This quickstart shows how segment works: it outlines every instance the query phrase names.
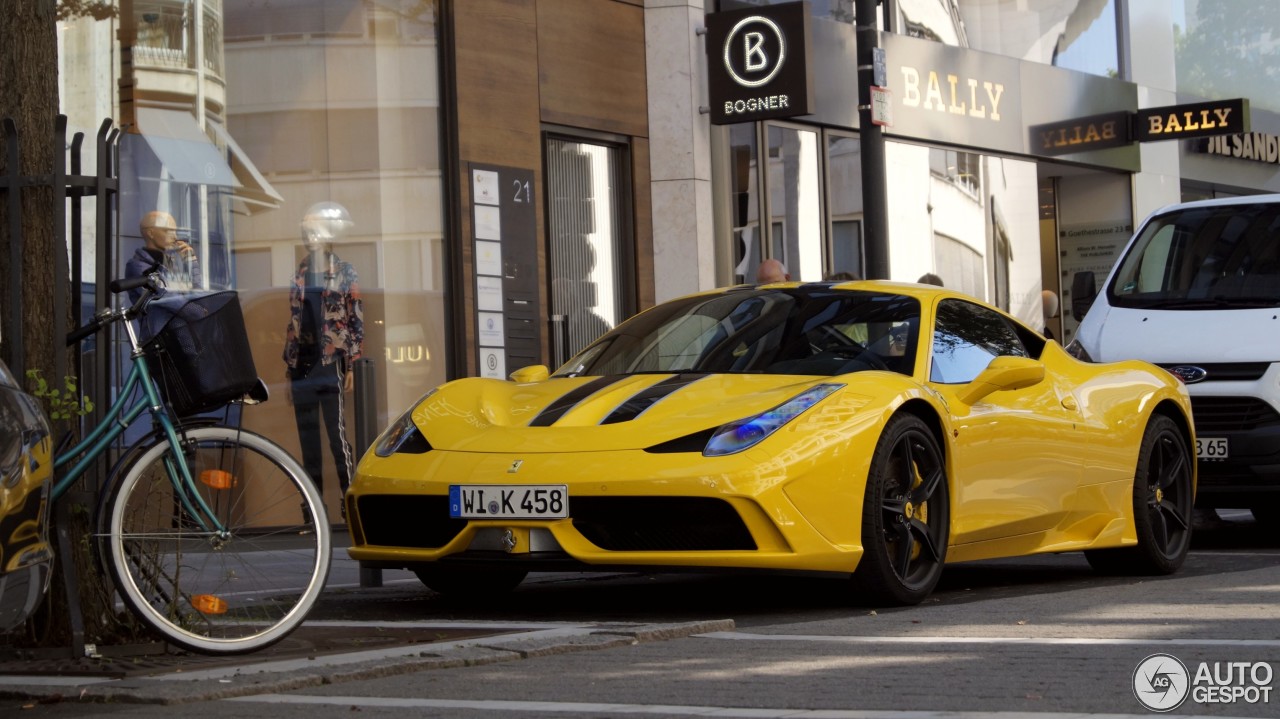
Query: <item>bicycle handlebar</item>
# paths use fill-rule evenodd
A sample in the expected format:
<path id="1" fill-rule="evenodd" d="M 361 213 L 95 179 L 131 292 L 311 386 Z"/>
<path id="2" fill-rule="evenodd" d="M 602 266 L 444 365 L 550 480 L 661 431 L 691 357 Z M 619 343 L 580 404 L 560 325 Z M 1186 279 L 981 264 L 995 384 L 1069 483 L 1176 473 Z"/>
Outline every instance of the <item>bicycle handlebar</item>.
<path id="1" fill-rule="evenodd" d="M 69 333 L 66 337 L 66 342 L 67 346 L 73 345 L 100 330 L 104 326 L 101 318 L 95 317 L 91 322 Z"/>
<path id="2" fill-rule="evenodd" d="M 117 294 L 123 293 L 142 286 L 148 284 L 152 279 L 150 272 L 157 266 L 153 266 L 148 273 L 138 277 L 112 280 L 108 286 L 111 292 Z"/>
<path id="3" fill-rule="evenodd" d="M 107 309 L 95 316 L 89 323 L 70 332 L 66 337 L 66 345 L 70 346 L 97 332 L 107 325 L 120 319 L 131 319 L 142 314 L 146 306 L 159 292 L 163 285 L 163 281 L 157 272 L 160 263 L 154 263 L 139 277 L 112 280 L 108 285 L 108 289 L 115 294 L 128 292 L 141 287 L 142 291 L 138 300 L 130 308 L 118 310 Z"/>

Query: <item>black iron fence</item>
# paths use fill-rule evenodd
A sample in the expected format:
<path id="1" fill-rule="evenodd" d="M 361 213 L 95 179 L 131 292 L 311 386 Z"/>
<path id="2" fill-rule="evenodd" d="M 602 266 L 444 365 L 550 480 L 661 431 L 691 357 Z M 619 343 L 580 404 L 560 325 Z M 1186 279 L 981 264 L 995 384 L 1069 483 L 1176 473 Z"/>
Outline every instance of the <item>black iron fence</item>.
<path id="1" fill-rule="evenodd" d="M 69 329 L 66 325 L 68 297 L 79 306 L 81 299 L 85 214 L 82 201 L 94 197 L 93 219 L 96 243 L 95 264 L 96 279 L 94 305 L 104 307 L 107 300 L 104 278 L 109 278 L 112 265 L 112 242 L 118 190 L 119 132 L 108 118 L 101 123 L 96 140 L 96 170 L 94 174 L 82 174 L 82 148 L 84 133 L 77 133 L 67 142 L 67 118 L 59 114 L 49 139 L 54 148 L 54 165 L 45 172 L 33 175 L 21 175 L 19 136 L 14 120 L 5 117 L 2 124 L 7 161 L 6 172 L 0 175 L 0 200 L 7 205 L 10 243 L 10 262 L 9 295 L 6 299 L 12 330 L 7 338 L 10 352 L 6 360 L 17 377 L 23 377 L 25 340 L 22 313 L 23 297 L 20 276 L 25 249 L 21 197 L 24 188 L 49 187 L 54 197 L 52 216 L 48 218 L 55 237 L 63 239 L 69 251 L 69 267 L 55 262 L 53 303 L 54 337 L 63 337 Z M 72 353 L 72 366 L 68 372 L 66 353 L 57 352 L 55 378 L 70 374 L 79 377 L 98 407 L 107 407 L 108 362 L 96 362 L 92 368 L 81 368 L 80 353 Z"/>

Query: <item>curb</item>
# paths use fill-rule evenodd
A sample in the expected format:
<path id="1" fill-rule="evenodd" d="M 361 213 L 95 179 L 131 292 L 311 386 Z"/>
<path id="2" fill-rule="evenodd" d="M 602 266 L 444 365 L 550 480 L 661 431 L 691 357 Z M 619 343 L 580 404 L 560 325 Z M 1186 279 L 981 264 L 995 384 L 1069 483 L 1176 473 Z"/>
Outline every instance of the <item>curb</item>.
<path id="1" fill-rule="evenodd" d="M 386 677 L 431 670 L 483 665 L 581 651 L 616 648 L 713 632 L 732 631 L 737 627 L 732 619 L 667 624 L 600 624 L 584 627 L 557 628 L 445 643 L 412 645 L 390 649 L 256 663 L 250 654 L 240 666 L 116 679 L 74 677 L 52 678 L 12 675 L 0 676 L 0 698 L 33 699 L 40 703 L 77 702 L 128 703 L 169 705 L 290 691 L 310 687 Z"/>

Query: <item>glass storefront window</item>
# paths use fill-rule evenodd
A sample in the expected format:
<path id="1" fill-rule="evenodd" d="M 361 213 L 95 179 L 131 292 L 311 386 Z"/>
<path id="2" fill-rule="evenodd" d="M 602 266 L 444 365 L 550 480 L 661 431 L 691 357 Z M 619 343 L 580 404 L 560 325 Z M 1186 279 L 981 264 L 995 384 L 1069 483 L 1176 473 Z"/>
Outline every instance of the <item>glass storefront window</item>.
<path id="1" fill-rule="evenodd" d="M 985 277 L 982 258 L 980 254 L 967 245 L 953 238 L 936 234 L 934 243 L 935 267 L 947 268 L 946 281 L 948 287 L 979 298 L 985 298 Z"/>
<path id="2" fill-rule="evenodd" d="M 786 266 L 793 280 L 816 281 L 823 277 L 822 183 L 820 174 L 818 135 L 816 131 L 770 124 L 767 128 L 769 180 L 769 209 L 771 220 L 771 237 L 772 256 Z"/>
<path id="3" fill-rule="evenodd" d="M 269 385 L 272 401 L 243 409 L 244 426 L 266 435 L 304 462 L 323 488 L 332 521 L 339 521 L 339 467 L 355 461 L 363 449 L 354 433 L 354 394 L 337 390 L 337 412 L 322 404 L 317 420 L 302 418 L 294 382 L 299 365 L 290 348 L 314 334 L 319 366 L 351 370 L 358 351 L 378 415 L 371 423 L 373 432 L 404 410 L 404 404 L 446 379 L 446 286 L 437 3 L 405 0 L 121 0 L 119 18 L 97 22 L 87 18 L 60 23 L 59 72 L 61 107 L 73 129 L 92 137 L 104 116 L 120 127 L 119 236 L 110 250 L 115 265 L 98 284 L 129 272 L 128 262 L 161 235 L 190 243 L 199 262 L 171 290 L 235 289 L 240 295 L 256 370 Z M 93 268 L 94 247 L 85 249 L 85 267 Z M 345 433 L 349 447 L 341 447 L 335 429 Z"/>
<path id="4" fill-rule="evenodd" d="M 762 241 L 759 218 L 759 193 L 758 182 L 759 151 L 755 124 L 740 124 L 729 127 L 729 144 L 730 170 L 728 179 L 733 240 L 733 284 L 754 282 L 758 266 L 763 258 Z"/>
<path id="5" fill-rule="evenodd" d="M 849 272 L 859 277 L 864 277 L 863 262 L 861 148 L 858 136 L 829 132 L 827 142 L 826 160 L 827 174 L 827 199 L 831 221 L 830 256 L 830 268 L 832 272 Z"/>
<path id="6" fill-rule="evenodd" d="M 405 409 L 404 404 L 446 379 L 445 274 L 436 20 L 434 4 L 395 0 L 375 4 L 354 0 L 283 0 L 266 4 L 249 0 L 224 0 L 227 131 L 280 198 L 274 203 L 235 202 L 233 255 L 257 368 L 280 400 L 246 411 L 246 423 L 275 440 L 300 459 L 322 454 L 323 486 L 331 512 L 336 510 L 335 464 L 344 460 L 332 445 L 329 420 L 338 419 L 353 444 L 353 395 L 345 395 L 343 416 L 304 427 L 298 404 L 286 400 L 297 391 L 299 367 L 285 361 L 298 322 L 306 332 L 307 298 L 319 295 L 320 331 L 344 341 L 358 317 L 336 300 L 346 289 L 358 293 L 363 333 L 362 357 L 371 360 L 378 428 Z M 323 253 L 315 252 L 315 208 L 346 215 L 346 221 L 321 227 Z M 348 325 L 329 323 L 336 311 Z"/>
<path id="7" fill-rule="evenodd" d="M 755 283 L 758 265 L 766 256 L 782 261 L 793 280 L 819 281 L 834 271 L 863 276 L 863 222 L 860 142 L 855 133 L 812 129 L 769 123 L 732 125 L 729 129 L 729 171 L 728 175 L 734 268 L 730 283 Z M 764 190 L 759 187 L 759 133 L 766 139 Z M 758 218 L 766 213 L 771 221 L 765 227 Z"/>
<path id="8" fill-rule="evenodd" d="M 1275 72 L 1280 60 L 1280 4 L 1270 0 L 1215 0 L 1211 2 L 1188 0 L 1174 0 L 1171 10 L 1174 24 L 1176 78 L 1177 92 L 1209 99 L 1248 97 L 1253 108 L 1280 112 L 1280 73 Z"/>

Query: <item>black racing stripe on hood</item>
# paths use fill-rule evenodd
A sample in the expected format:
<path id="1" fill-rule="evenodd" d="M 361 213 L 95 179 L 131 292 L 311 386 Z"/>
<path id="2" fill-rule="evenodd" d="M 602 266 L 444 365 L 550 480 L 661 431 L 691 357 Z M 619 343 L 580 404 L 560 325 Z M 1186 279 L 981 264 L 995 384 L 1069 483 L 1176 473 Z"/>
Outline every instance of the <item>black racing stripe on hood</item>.
<path id="1" fill-rule="evenodd" d="M 686 373 L 676 375 L 651 386 L 643 390 L 625 401 L 605 418 L 600 424 L 608 424 L 633 420 L 654 404 L 678 390 L 707 376 L 707 373 Z"/>
<path id="2" fill-rule="evenodd" d="M 529 427 L 551 426 L 573 407 L 587 397 L 608 385 L 626 379 L 629 375 L 606 375 L 582 385 L 567 393 L 549 405 L 530 422 Z"/>

